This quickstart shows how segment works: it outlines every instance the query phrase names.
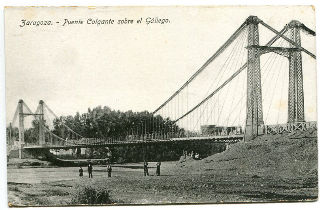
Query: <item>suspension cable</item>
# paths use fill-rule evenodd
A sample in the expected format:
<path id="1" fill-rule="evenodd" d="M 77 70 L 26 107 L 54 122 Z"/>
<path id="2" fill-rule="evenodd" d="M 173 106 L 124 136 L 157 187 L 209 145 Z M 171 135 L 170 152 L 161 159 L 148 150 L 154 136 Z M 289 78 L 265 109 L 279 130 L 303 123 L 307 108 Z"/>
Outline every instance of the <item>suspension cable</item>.
<path id="1" fill-rule="evenodd" d="M 280 112 L 281 104 L 283 93 L 283 88 L 285 83 L 283 82 L 282 81 L 281 89 L 281 93 L 279 106 L 277 120 L 277 124 L 278 124 Z M 283 77 L 281 78 L 285 78 L 285 71 L 283 71 Z"/>
<path id="2" fill-rule="evenodd" d="M 243 66 L 238 69 L 238 71 L 237 71 L 232 75 L 221 85 L 215 90 L 207 97 L 203 100 L 201 102 L 186 113 L 174 121 L 175 122 L 176 122 L 183 118 L 187 115 L 192 112 L 196 109 L 206 101 L 209 99 L 218 92 L 226 85 L 232 80 L 240 73 L 245 69 L 247 68 L 247 61 Z M 286 32 L 286 30 L 285 28 L 280 31 L 282 32 L 278 32 L 276 36 L 271 39 L 266 45 L 266 46 L 270 46 L 278 39 L 284 35 L 282 34 Z"/>
<path id="3" fill-rule="evenodd" d="M 24 107 L 31 113 L 29 114 L 33 114 L 33 113 L 30 108 L 29 108 L 25 102 L 23 102 Z"/>
<path id="4" fill-rule="evenodd" d="M 14 116 L 12 121 L 12 125 L 14 125 L 15 122 L 19 112 L 19 103 L 16 108 Z"/>
<path id="5" fill-rule="evenodd" d="M 82 138 L 86 138 L 84 137 L 78 133 L 74 131 L 61 120 L 61 124 L 67 128 L 68 130 L 77 135 L 81 137 Z M 44 103 L 44 105 L 52 115 L 54 115 L 55 118 L 59 119 L 59 117 L 50 109 L 46 103 Z"/>
<path id="6" fill-rule="evenodd" d="M 296 47 L 300 49 L 307 54 L 313 58 L 316 59 L 316 56 L 312 53 L 307 50 L 301 46 L 300 46 L 294 41 L 290 39 L 285 36 L 280 34 L 280 32 L 279 32 L 267 24 L 262 21 L 260 23 L 265 27 L 287 41 Z"/>
<path id="7" fill-rule="evenodd" d="M 234 45 L 226 60 L 225 61 L 218 72 L 219 72 L 215 79 L 211 84 L 207 91 L 206 96 L 209 92 L 209 91 L 213 85 L 218 80 L 216 87 L 217 87 L 220 82 L 222 78 L 218 76 L 223 75 L 228 68 L 231 61 L 235 61 L 234 60 L 230 58 L 233 58 L 235 53 L 236 51 L 237 53 L 238 49 L 243 45 L 241 45 L 244 33 L 243 32 L 241 36 L 240 34 L 240 40 L 237 41 Z M 196 124 L 193 125 L 193 129 L 195 129 L 196 125 L 199 123 L 199 119 L 197 119 Z M 202 117 L 203 113 L 204 112 L 200 113 L 200 118 Z M 219 77 L 219 81 L 218 79 Z"/>
<path id="8" fill-rule="evenodd" d="M 198 69 L 177 91 L 171 96 L 161 105 L 152 113 L 154 114 L 157 112 L 164 106 L 169 102 L 182 90 L 192 81 L 216 58 L 235 40 L 241 32 L 246 26 L 246 21 L 242 23 L 242 24 L 230 37 L 212 56 Z"/>
<path id="9" fill-rule="evenodd" d="M 278 81 L 280 73 L 280 71 L 276 71 L 278 72 L 275 84 L 273 90 L 270 103 L 269 106 L 266 117 L 266 121 L 267 121 L 269 114 L 269 113 L 272 103 L 274 96 L 275 91 Z M 280 69 L 281 69 L 283 62 L 281 62 L 279 70 Z"/>
<path id="10" fill-rule="evenodd" d="M 224 108 L 224 107 L 227 97 L 225 97 L 224 96 L 224 101 L 223 101 L 221 110 L 219 114 L 218 115 L 218 121 L 217 121 L 219 124 L 220 117 L 222 112 Z M 227 96 L 229 95 L 229 90 L 232 88 L 228 88 L 227 91 Z M 241 50 L 242 51 L 244 48 L 241 49 Z M 238 64 L 238 61 L 237 62 Z"/>
<path id="11" fill-rule="evenodd" d="M 50 133 L 52 135 L 61 140 L 66 142 L 66 140 L 62 138 L 51 132 L 48 128 L 43 125 L 42 125 L 44 129 Z M 25 103 L 24 104 L 28 110 L 29 112 L 30 110 L 30 115 L 31 113 L 34 118 L 39 124 L 40 126 L 41 124 L 39 120 L 38 120 L 34 114 Z"/>
<path id="12" fill-rule="evenodd" d="M 243 45 L 240 44 L 242 43 L 243 33 L 240 37 L 240 40 L 238 40 L 231 51 L 231 52 L 228 56 L 226 60 L 222 66 L 221 69 L 224 68 L 224 69 L 222 72 L 220 69 L 219 73 L 223 72 L 222 76 L 224 73 L 228 68 L 231 62 L 231 66 L 233 66 L 234 62 L 235 59 L 232 59 L 238 50 L 239 47 Z M 199 117 L 194 125 L 194 130 L 197 125 L 198 125 L 200 119 L 200 124 L 201 122 L 201 118 L 203 114 L 203 111 L 201 114 L 201 107 L 203 106 L 198 106 L 200 110 L 199 113 Z M 217 84 L 221 81 L 221 76 L 220 78 Z M 210 90 L 206 91 L 209 92 L 209 91 Z"/>
<path id="13" fill-rule="evenodd" d="M 242 55 L 242 51 L 245 50 L 244 45 L 243 39 L 247 36 L 241 35 L 243 36 L 241 36 L 239 41 L 240 45 L 236 47 L 237 48 L 231 51 L 236 52 L 237 52 L 236 56 L 235 56 L 236 58 L 241 57 L 238 55 Z M 227 68 L 226 66 L 225 70 L 230 69 L 231 69 L 231 68 L 235 63 L 237 68 L 240 59 L 232 59 L 232 63 L 230 68 L 228 67 L 230 63 L 228 63 Z M 226 98 L 225 96 L 222 106 L 224 106 L 226 99 Z M 219 121 L 220 117 L 219 113 L 218 115 L 218 117 L 217 121 Z M 221 80 L 221 78 L 220 78 L 217 84 L 218 85 Z M 203 111 L 201 115 L 205 114 L 204 113 Z M 221 112 L 223 108 L 222 108 L 220 112 L 221 114 Z M 237 51 L 240 49 L 240 52 Z M 236 62 L 233 61 L 237 60 L 236 61 Z M 230 87 L 228 90 L 229 91 Z M 244 32 L 243 34 L 245 34 Z M 206 105 L 208 105 L 207 103 Z M 233 55 L 232 56 L 233 58 Z M 238 79 L 237 80 L 238 82 Z"/>

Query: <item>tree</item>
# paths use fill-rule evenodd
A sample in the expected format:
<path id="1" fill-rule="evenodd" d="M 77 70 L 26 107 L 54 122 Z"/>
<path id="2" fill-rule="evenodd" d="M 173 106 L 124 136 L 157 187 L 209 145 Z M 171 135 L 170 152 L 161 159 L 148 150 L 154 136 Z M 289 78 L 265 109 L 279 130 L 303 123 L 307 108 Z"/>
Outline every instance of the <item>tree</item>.
<path id="1" fill-rule="evenodd" d="M 92 109 L 88 108 L 88 112 L 80 115 L 78 112 L 73 116 L 62 116 L 54 120 L 54 133 L 63 138 L 70 136 L 70 132 L 62 125 L 63 123 L 69 127 L 74 131 L 87 138 L 98 138 L 102 139 L 113 138 L 124 138 L 129 135 L 138 135 L 149 134 L 157 132 L 160 132 L 160 129 L 167 133 L 173 130 L 173 129 L 178 130 L 178 126 L 173 123 L 171 119 L 162 117 L 159 115 L 153 116 L 153 114 L 147 111 L 139 112 L 132 112 L 132 110 L 124 112 L 117 110 L 113 110 L 106 106 L 103 107 L 99 106 Z"/>

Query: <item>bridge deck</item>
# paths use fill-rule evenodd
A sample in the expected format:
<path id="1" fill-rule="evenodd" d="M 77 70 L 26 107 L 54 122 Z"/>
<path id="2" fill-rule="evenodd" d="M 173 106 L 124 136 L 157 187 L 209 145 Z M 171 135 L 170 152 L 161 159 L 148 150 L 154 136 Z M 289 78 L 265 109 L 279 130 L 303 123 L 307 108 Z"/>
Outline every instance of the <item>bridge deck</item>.
<path id="1" fill-rule="evenodd" d="M 170 143 L 191 142 L 204 141 L 208 141 L 218 143 L 235 143 L 240 141 L 245 137 L 242 135 L 232 135 L 228 136 L 208 136 L 186 137 L 179 138 L 161 139 L 139 140 L 130 141 L 126 141 L 108 142 L 101 139 L 101 141 L 96 143 L 82 143 L 66 145 L 28 145 L 24 146 L 24 149 L 39 149 L 43 148 L 50 149 L 61 149 L 80 148 L 91 147 L 112 146 L 118 146 L 146 144 L 153 144 Z"/>

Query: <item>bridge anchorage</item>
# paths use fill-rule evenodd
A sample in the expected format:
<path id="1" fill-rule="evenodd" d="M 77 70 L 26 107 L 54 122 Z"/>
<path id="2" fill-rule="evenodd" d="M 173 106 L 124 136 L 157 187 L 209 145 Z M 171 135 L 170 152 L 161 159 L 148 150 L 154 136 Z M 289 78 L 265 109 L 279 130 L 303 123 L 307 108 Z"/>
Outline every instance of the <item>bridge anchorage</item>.
<path id="1" fill-rule="evenodd" d="M 184 84 L 152 113 L 146 112 L 144 117 L 136 121 L 131 121 L 118 133 L 107 136 L 99 136 L 92 138 L 86 138 L 73 130 L 71 125 L 61 121 L 61 126 L 68 130 L 68 136 L 59 136 L 47 125 L 48 121 L 45 119 L 49 113 L 58 119 L 57 115 L 41 100 L 34 114 L 23 101 L 19 101 L 12 125 L 19 115 L 19 157 L 22 158 L 22 149 L 39 149 L 43 148 L 54 149 L 92 147 L 103 147 L 113 145 L 134 145 L 163 144 L 171 142 L 198 142 L 205 141 L 221 143 L 234 143 L 242 140 L 249 141 L 262 134 L 277 134 L 287 132 L 304 131 L 311 128 L 317 129 L 316 122 L 305 122 L 302 52 L 316 60 L 315 55 L 303 47 L 301 41 L 301 31 L 315 37 L 315 32 L 298 21 L 294 20 L 289 23 L 279 32 L 255 16 L 250 16 L 241 25 L 227 40 Z M 270 108 L 266 114 L 263 108 L 264 83 L 270 78 L 272 83 L 275 79 L 274 91 L 276 86 L 281 69 L 276 65 L 278 75 L 276 79 L 269 75 L 273 66 L 276 62 L 280 62 L 284 57 L 288 66 L 287 118 L 286 123 L 266 124 Z M 24 134 L 24 118 L 28 116 L 33 116 L 39 128 L 38 141 L 33 143 L 25 143 Z M 273 33 L 273 37 L 264 45 L 260 45 L 260 25 Z M 203 98 L 192 98 L 196 93 L 204 89 L 208 91 Z M 212 78 L 207 76 L 209 68 L 213 68 L 214 75 Z M 198 82 L 199 78 L 210 79 L 207 86 L 203 81 Z M 261 67 L 262 56 L 269 56 Z M 237 90 L 230 93 L 231 88 Z M 198 87 L 204 85 L 203 89 Z"/>

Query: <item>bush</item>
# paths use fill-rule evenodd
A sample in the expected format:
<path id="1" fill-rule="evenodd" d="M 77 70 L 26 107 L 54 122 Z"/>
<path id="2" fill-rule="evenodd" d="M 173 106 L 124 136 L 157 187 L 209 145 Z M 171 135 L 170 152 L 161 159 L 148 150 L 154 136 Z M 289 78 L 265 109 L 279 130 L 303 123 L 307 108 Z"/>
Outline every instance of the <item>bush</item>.
<path id="1" fill-rule="evenodd" d="M 116 162 L 120 164 L 123 163 L 127 162 L 126 161 L 126 159 L 122 157 L 118 157 L 117 161 Z"/>
<path id="2" fill-rule="evenodd" d="M 109 196 L 109 192 L 106 188 L 105 186 L 98 186 L 90 185 L 90 183 L 87 184 L 83 183 L 83 185 L 77 185 L 73 194 L 72 201 L 71 199 L 72 204 L 111 204 L 111 201 Z"/>
<path id="3" fill-rule="evenodd" d="M 30 166 L 41 166 L 41 163 L 39 162 L 32 162 L 31 161 Z"/>

